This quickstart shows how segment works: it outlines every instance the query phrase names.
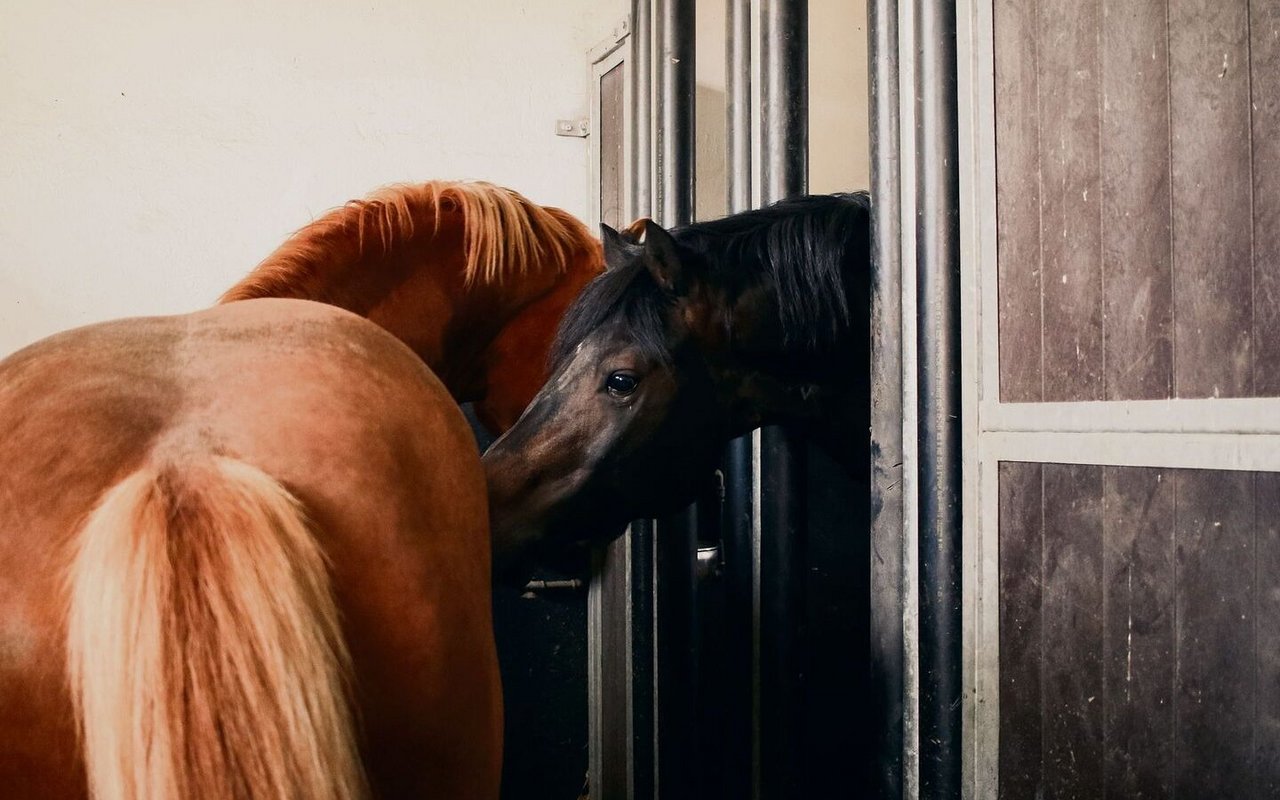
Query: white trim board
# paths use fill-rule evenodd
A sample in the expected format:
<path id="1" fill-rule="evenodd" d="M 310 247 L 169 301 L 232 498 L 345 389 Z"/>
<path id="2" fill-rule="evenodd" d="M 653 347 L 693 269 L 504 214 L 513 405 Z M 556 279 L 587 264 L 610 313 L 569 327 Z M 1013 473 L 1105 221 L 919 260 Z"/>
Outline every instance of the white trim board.
<path id="1" fill-rule="evenodd" d="M 1280 398 L 1241 398 L 1237 399 L 1177 399 L 1171 400 L 985 404 L 979 412 L 984 431 L 1123 432 L 1267 434 L 1280 433 Z"/>
<path id="2" fill-rule="evenodd" d="M 957 4 L 958 130 L 960 189 L 960 254 L 962 437 L 964 478 L 962 488 L 963 617 L 962 798 L 966 800 L 995 796 L 998 784 L 998 598 L 994 600 L 996 615 L 991 617 L 992 598 L 998 596 L 998 566 L 994 527 L 986 517 L 998 497 L 995 462 L 985 462 L 983 400 L 998 399 L 996 263 L 995 130 L 992 6 L 989 0 L 962 0 Z"/>
<path id="3" fill-rule="evenodd" d="M 983 462 L 1015 461 L 1037 463 L 1054 463 L 1223 470 L 1280 472 L 1280 434 L 1213 434 L 1106 432 L 991 432 L 984 437 Z"/>

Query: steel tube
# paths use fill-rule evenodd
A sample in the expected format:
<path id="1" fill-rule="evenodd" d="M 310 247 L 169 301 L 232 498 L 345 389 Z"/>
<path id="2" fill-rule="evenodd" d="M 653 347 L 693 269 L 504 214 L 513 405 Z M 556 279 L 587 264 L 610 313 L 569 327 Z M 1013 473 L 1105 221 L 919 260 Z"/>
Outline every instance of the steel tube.
<path id="1" fill-rule="evenodd" d="M 696 594 L 697 507 L 692 505 L 687 511 L 659 521 L 655 547 L 655 640 L 656 794 L 660 797 L 691 796 L 695 787 L 697 699 Z M 668 228 L 688 224 L 693 218 L 695 191 L 695 0 L 654 0 L 654 33 L 657 44 L 656 83 L 657 219 Z"/>
<path id="2" fill-rule="evenodd" d="M 655 0 L 655 34 L 658 49 L 656 110 L 657 124 L 657 209 L 660 223 L 668 227 L 683 225 L 693 221 L 694 192 L 695 30 L 695 5 L 693 0 Z"/>
<path id="3" fill-rule="evenodd" d="M 808 16 L 806 0 L 761 0 L 761 30 L 761 200 L 765 203 L 805 193 L 807 184 L 808 154 Z"/>
<path id="4" fill-rule="evenodd" d="M 630 133 L 630 204 L 629 215 L 632 219 L 653 214 L 653 131 L 652 58 L 653 40 L 651 6 L 652 0 L 632 0 L 631 10 L 630 65 L 631 110 Z"/>
<path id="5" fill-rule="evenodd" d="M 961 472 L 959 284 L 959 226 L 956 13 L 954 0 L 917 0 L 916 28 L 916 194 L 918 383 L 919 579 L 919 637 L 920 685 L 919 706 L 920 792 L 923 797 L 955 797 L 961 793 L 962 596 L 961 591 Z"/>
<path id="6" fill-rule="evenodd" d="M 731 214 L 748 210 L 752 203 L 752 106 L 751 13 L 750 0 L 727 0 L 726 17 L 726 112 L 727 209 Z"/>
<path id="7" fill-rule="evenodd" d="M 868 9 L 871 140 L 872 247 L 877 279 L 872 284 L 871 333 L 871 436 L 871 610 L 870 677 L 872 692 L 872 726 L 874 731 L 873 788 L 876 797 L 895 800 L 902 798 L 904 675 L 903 644 L 903 527 L 902 482 L 903 477 L 901 296 L 902 288 L 899 146 L 898 0 L 870 0 Z"/>
<path id="8" fill-rule="evenodd" d="M 762 429 L 759 441 L 760 496 L 759 631 L 760 673 L 759 702 L 759 798 L 800 797 L 803 792 L 802 755 L 804 692 L 803 679 L 806 561 L 805 445 L 794 432 L 773 426 Z M 806 0 L 762 0 L 760 13 L 761 35 L 761 200 L 765 203 L 804 193 L 807 185 L 808 143 L 808 21 Z"/>

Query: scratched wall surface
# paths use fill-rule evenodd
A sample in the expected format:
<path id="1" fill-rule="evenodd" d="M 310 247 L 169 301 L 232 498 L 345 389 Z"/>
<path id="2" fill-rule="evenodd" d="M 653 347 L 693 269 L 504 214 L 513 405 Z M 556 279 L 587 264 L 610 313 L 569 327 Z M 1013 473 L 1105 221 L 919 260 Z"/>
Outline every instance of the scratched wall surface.
<path id="1" fill-rule="evenodd" d="M 995 64 L 1001 397 L 1005 402 L 1273 396 L 1280 394 L 1280 2 L 1262 0 L 995 0 Z"/>
<path id="2" fill-rule="evenodd" d="M 1280 794 L 1280 474 L 1021 463 L 1000 464 L 1000 728 L 999 781 L 1001 797 L 1274 797 Z"/>

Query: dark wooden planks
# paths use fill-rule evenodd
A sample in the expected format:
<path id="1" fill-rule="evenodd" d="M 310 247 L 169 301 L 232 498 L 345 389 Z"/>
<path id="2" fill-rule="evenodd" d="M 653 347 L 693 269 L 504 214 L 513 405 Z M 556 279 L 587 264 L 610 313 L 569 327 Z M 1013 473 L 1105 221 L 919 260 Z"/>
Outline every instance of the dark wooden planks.
<path id="1" fill-rule="evenodd" d="M 1245 3 L 1216 0 L 1169 0 L 1170 89 L 1174 249 L 1175 335 L 1175 394 L 1180 397 L 1238 397 L 1252 394 L 1252 309 L 1250 129 L 1249 111 L 1248 7 Z"/>
<path id="2" fill-rule="evenodd" d="M 1166 24 L 1167 0 L 1104 0 L 1106 24 L 1101 27 L 1103 98 L 1101 149 L 1102 263 L 1105 291 L 1105 400 L 1169 398 L 1172 393 L 1172 249 L 1170 233 L 1168 74 L 1168 38 Z"/>
<path id="3" fill-rule="evenodd" d="M 1073 0 L 1057 3 L 994 0 L 1001 399 L 1008 401 L 1280 396 L 1280 5 L 1269 0 L 1223 3 L 1206 0 Z"/>
<path id="4" fill-rule="evenodd" d="M 1000 583 L 999 712 L 1000 716 L 999 757 L 999 795 L 1008 798 L 1034 797 L 1042 779 L 1041 649 L 1042 467 L 1038 464 L 1004 462 L 999 465 L 999 565 Z"/>
<path id="5" fill-rule="evenodd" d="M 1004 402 L 1034 401 L 1042 398 L 1041 359 L 1040 168 L 1037 61 L 1037 0 L 994 0 L 994 55 L 996 68 L 997 218 L 1000 372 L 1000 396 Z"/>
<path id="6" fill-rule="evenodd" d="M 1256 578 L 1257 606 L 1254 616 L 1256 622 L 1257 686 L 1256 754 L 1257 797 L 1280 798 L 1280 474 L 1263 473 L 1256 476 Z"/>
<path id="7" fill-rule="evenodd" d="M 1176 592 L 1175 793 L 1184 797 L 1252 797 L 1252 760 L 1255 703 L 1254 538 L 1253 533 L 1254 477 L 1251 473 L 1185 470 L 1176 473 Z"/>
<path id="8" fill-rule="evenodd" d="M 1043 295 L 1043 399 L 1054 401 L 1103 400 L 1103 358 L 1099 135 L 1101 98 L 1099 35 L 1101 0 L 1066 0 L 1040 4 L 1038 37 L 1040 110 L 1042 291 Z"/>
<path id="9" fill-rule="evenodd" d="M 1280 4 L 1272 0 L 1253 0 L 1250 4 L 1250 30 L 1253 184 L 1253 225 L 1255 392 L 1256 396 L 1280 396 Z"/>
<path id="10" fill-rule="evenodd" d="M 1105 643 L 1103 656 L 1106 690 L 1104 704 L 1106 749 L 1104 754 L 1106 791 L 1109 797 L 1167 797 L 1172 790 L 1174 727 L 1172 696 L 1174 681 L 1174 484 L 1171 473 L 1156 469 L 1106 467 L 1104 473 L 1104 512 L 1105 544 L 1103 574 Z"/>
<path id="11" fill-rule="evenodd" d="M 1001 463 L 999 472 L 1000 670 L 999 794 L 1003 797 L 1280 797 L 1280 474 L 1014 463 Z"/>
<path id="12" fill-rule="evenodd" d="M 1043 785 L 1047 797 L 1101 797 L 1103 792 L 1103 676 L 1102 663 L 1103 619 L 1102 572 L 1103 562 L 1102 493 L 1102 467 L 1093 466 L 1046 464 L 1044 470 L 1044 517 L 1042 623 L 1043 647 Z"/>

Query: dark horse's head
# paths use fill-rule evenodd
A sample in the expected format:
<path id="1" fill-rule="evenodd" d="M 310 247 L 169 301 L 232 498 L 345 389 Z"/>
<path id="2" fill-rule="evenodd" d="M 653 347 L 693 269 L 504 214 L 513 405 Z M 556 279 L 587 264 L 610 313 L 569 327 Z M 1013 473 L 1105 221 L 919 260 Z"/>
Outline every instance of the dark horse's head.
<path id="1" fill-rule="evenodd" d="M 667 231 L 647 222 L 642 243 L 604 228 L 607 271 L 586 288 L 565 317 L 553 355 L 552 376 L 513 428 L 486 452 L 496 568 L 505 578 L 520 579 L 532 560 L 565 548 L 615 538 L 631 518 L 663 515 L 690 502 L 711 476 L 725 442 L 762 424 L 785 421 L 804 423 L 839 452 L 842 437 L 867 436 L 842 415 L 852 392 L 865 392 L 868 378 L 869 212 L 866 194 L 801 197 L 758 210 Z"/>

